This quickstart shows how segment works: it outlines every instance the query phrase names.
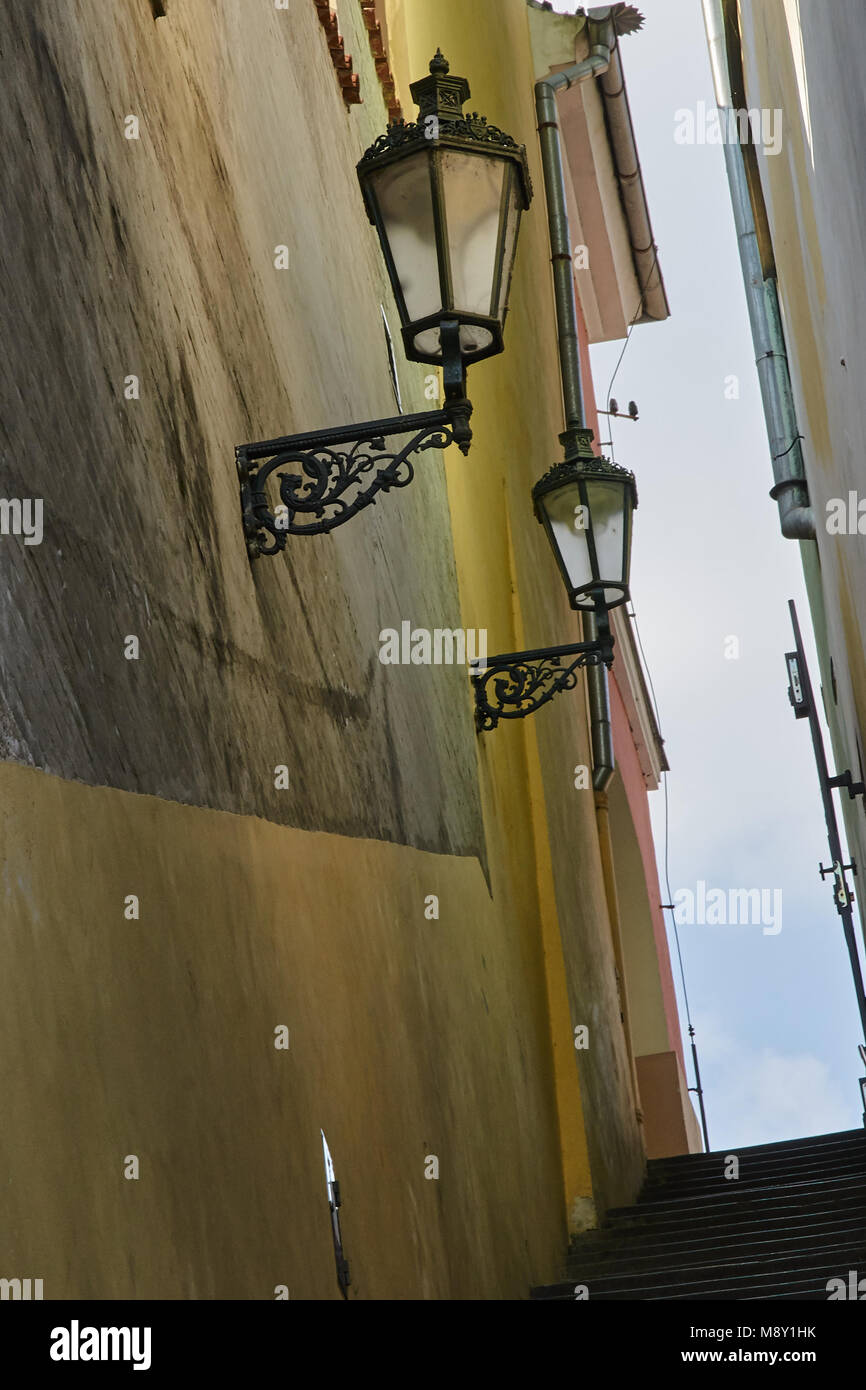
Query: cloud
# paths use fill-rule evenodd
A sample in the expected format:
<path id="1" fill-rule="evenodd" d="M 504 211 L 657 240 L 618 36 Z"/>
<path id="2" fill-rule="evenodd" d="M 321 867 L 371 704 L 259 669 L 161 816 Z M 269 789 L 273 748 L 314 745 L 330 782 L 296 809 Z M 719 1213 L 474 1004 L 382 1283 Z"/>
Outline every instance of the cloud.
<path id="1" fill-rule="evenodd" d="M 784 1053 L 768 1047 L 752 1049 L 731 1038 L 712 1015 L 695 1021 L 710 1139 L 713 1149 L 740 1147 L 844 1130 L 858 1125 L 856 1098 L 835 1081 L 826 1062 L 806 1052 Z"/>

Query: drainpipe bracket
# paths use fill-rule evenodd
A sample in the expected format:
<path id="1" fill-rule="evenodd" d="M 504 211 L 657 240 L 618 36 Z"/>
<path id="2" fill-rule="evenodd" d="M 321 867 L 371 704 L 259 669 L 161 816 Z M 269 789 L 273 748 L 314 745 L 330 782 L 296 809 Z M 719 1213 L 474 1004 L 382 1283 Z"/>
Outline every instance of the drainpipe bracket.
<path id="1" fill-rule="evenodd" d="M 786 491 L 794 489 L 800 489 L 803 495 L 803 501 L 802 505 L 809 506 L 809 494 L 807 481 L 803 478 L 788 478 L 778 482 L 770 489 L 769 494 L 772 500 L 777 501 Z"/>

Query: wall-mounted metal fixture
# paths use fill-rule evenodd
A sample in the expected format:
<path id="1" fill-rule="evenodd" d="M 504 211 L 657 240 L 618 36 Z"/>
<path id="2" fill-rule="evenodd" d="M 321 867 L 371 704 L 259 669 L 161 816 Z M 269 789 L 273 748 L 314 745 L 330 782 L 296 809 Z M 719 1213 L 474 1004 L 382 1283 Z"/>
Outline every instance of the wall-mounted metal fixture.
<path id="1" fill-rule="evenodd" d="M 477 727 L 483 731 L 493 730 L 501 719 L 517 719 L 535 712 L 558 693 L 575 687 L 579 668 L 613 664 L 613 643 L 607 613 L 628 599 L 633 510 L 638 505 L 634 475 L 626 469 L 591 452 L 592 431 L 580 429 L 576 452 L 555 466 L 535 485 L 532 495 L 537 519 L 544 526 L 573 608 L 594 620 L 595 635 L 592 640 L 566 646 L 497 655 L 472 665 Z M 561 438 L 567 446 L 571 438 L 568 433 Z"/>
<path id="2" fill-rule="evenodd" d="M 444 403 L 442 409 L 243 445 L 236 449 L 244 529 L 250 558 L 283 550 L 288 535 L 322 534 L 345 522 L 390 489 L 407 485 L 413 479 L 412 455 L 456 443 L 465 455 L 471 444 L 471 404 L 466 395 L 467 366 L 503 351 L 503 332 L 521 215 L 529 207 L 532 193 L 525 148 L 476 113 L 462 113 L 471 90 L 466 79 L 450 75 L 447 61 L 438 50 L 428 76 L 410 86 L 419 110 L 417 122 L 396 121 L 367 151 L 356 167 L 368 215 L 376 229 L 399 313 L 406 358 L 443 368 Z M 267 495 L 268 480 L 277 473 L 280 503 L 272 510 Z"/>
<path id="3" fill-rule="evenodd" d="M 794 600 L 789 600 L 789 608 L 795 639 L 795 651 L 784 654 L 789 683 L 788 697 L 798 719 L 807 718 L 809 722 L 827 831 L 831 863 L 829 869 L 819 864 L 819 869 L 822 879 L 831 875 L 834 885 L 834 904 L 840 917 L 849 958 L 863 1035 L 866 1040 L 866 996 L 854 928 L 852 907 L 854 896 L 847 879 L 847 871 L 857 872 L 855 863 L 845 864 L 832 793 L 832 787 L 847 786 L 852 797 L 860 792 L 858 784 L 851 786 L 851 772 L 832 777 L 829 775 L 822 733 L 805 656 Z"/>
<path id="4" fill-rule="evenodd" d="M 382 316 L 389 366 L 398 413 L 403 414 L 403 405 L 398 372 L 396 356 L 390 327 L 384 305 L 380 305 Z"/>
<path id="5" fill-rule="evenodd" d="M 335 1175 L 335 1170 L 325 1135 L 322 1129 L 321 1134 L 328 1201 L 331 1221 L 337 1279 L 343 1298 L 348 1299 L 347 1290 L 351 1283 L 349 1265 L 344 1256 L 340 1220 L 340 1208 L 342 1204 L 339 1183 Z"/>
<path id="6" fill-rule="evenodd" d="M 805 661 L 800 651 L 785 653 L 785 658 L 789 681 L 788 697 L 797 719 L 813 717 L 814 709 Z M 845 788 L 851 800 L 858 796 L 866 797 L 866 786 L 863 781 L 853 782 L 853 773 L 849 770 L 831 777 L 825 763 L 826 785 L 830 789 Z M 805 672 L 805 679 L 801 674 L 801 670 Z"/>
<path id="7" fill-rule="evenodd" d="M 866 797 L 866 784 L 862 781 L 854 783 L 852 773 L 849 769 L 844 772 L 829 779 L 828 784 L 831 788 L 846 788 L 849 798 L 853 799 L 858 796 Z"/>

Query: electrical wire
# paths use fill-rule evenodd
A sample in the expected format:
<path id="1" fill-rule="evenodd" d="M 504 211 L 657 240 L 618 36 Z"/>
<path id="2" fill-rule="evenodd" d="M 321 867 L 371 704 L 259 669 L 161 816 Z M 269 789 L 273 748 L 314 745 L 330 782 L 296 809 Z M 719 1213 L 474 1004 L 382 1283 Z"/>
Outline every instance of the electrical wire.
<path id="1" fill-rule="evenodd" d="M 606 395 L 606 402 L 609 406 L 612 390 L 626 351 L 631 340 L 632 332 L 643 309 L 650 280 L 657 265 L 658 249 L 654 246 L 653 261 L 636 309 L 630 322 L 624 343 L 614 368 Z M 662 772 L 664 798 L 664 862 L 665 884 L 668 903 L 672 903 L 669 869 L 669 803 L 668 770 Z M 655 690 L 642 642 L 633 603 L 629 615 L 632 622 L 651 696 L 657 726 L 660 731 L 661 723 Z M 677 922 L 673 914 L 672 921 L 687 1021 L 690 1032 L 693 1036 L 693 1029 Z M 611 420 L 611 450 L 613 456 L 613 426 Z"/>
<path id="2" fill-rule="evenodd" d="M 654 243 L 653 250 L 653 261 L 646 279 L 645 285 L 640 295 L 637 307 L 629 324 L 625 340 L 614 369 L 605 397 L 605 403 L 608 410 L 613 387 L 626 351 L 631 340 L 632 332 L 644 307 L 647 293 L 652 275 L 657 266 L 658 254 L 658 248 Z M 611 437 L 610 444 L 612 460 L 614 458 L 613 449 L 613 424 L 611 419 L 610 433 Z"/>
<path id="3" fill-rule="evenodd" d="M 662 770 L 664 796 L 664 872 L 668 903 L 662 906 L 670 910 L 680 974 L 683 997 L 692 1052 L 695 1075 L 695 1086 L 687 1088 L 698 1096 L 705 1151 L 710 1153 L 710 1144 L 705 1110 L 703 1085 L 700 1076 L 694 1026 L 692 1022 L 678 927 L 673 909 L 669 871 L 669 815 L 668 770 Z M 657 725 L 660 731 L 661 726 L 655 690 L 643 646 L 634 608 L 632 603 L 629 612 L 649 689 Z"/>
<path id="4" fill-rule="evenodd" d="M 694 1026 L 692 1022 L 678 927 L 673 907 L 669 870 L 669 803 L 668 770 L 662 770 L 662 778 L 664 797 L 664 864 L 665 886 L 668 900 L 665 906 L 671 915 L 689 1036 L 691 1043 L 695 1073 L 695 1086 L 689 1089 L 695 1091 L 699 1099 L 705 1147 L 709 1152 L 709 1142 L 703 1098 L 703 1089 L 699 1074 Z M 657 264 L 658 250 L 654 244 L 653 261 L 636 309 L 628 327 L 626 338 L 614 368 L 606 395 L 608 410 L 614 384 L 632 336 L 632 332 L 643 309 L 650 280 Z M 633 603 L 629 615 L 632 622 L 655 714 L 657 729 L 661 730 L 661 724 L 655 690 L 641 639 Z M 610 421 L 610 440 L 611 458 L 615 460 L 613 440 L 614 428 L 612 415 Z"/>
<path id="5" fill-rule="evenodd" d="M 689 1029 L 693 1029 L 677 922 L 672 907 L 672 897 L 669 872 L 669 811 L 668 770 L 662 770 L 662 778 L 664 797 L 664 870 L 667 899 L 672 913 L 672 921 L 687 1021 Z M 661 724 L 656 695 L 649 667 L 641 639 L 637 617 L 632 603 L 629 611 L 649 688 L 657 725 L 660 730 Z"/>

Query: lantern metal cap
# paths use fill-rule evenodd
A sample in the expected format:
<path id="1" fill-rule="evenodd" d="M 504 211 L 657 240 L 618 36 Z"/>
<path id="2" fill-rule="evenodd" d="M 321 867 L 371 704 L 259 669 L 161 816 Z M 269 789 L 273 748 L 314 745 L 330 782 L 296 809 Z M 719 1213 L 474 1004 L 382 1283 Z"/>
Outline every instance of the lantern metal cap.
<path id="1" fill-rule="evenodd" d="M 430 64 L 430 75 L 410 85 L 410 91 L 419 108 L 418 120 L 409 123 L 401 119 L 388 125 L 387 129 L 365 152 L 357 167 L 362 183 L 366 174 L 396 159 L 414 152 L 413 148 L 428 149 L 432 146 L 475 151 L 484 151 L 514 160 L 518 168 L 523 210 L 527 210 L 534 195 L 525 147 L 476 112 L 464 114 L 463 105 L 471 95 L 467 79 L 452 74 L 447 60 L 439 49 Z M 368 201 L 368 212 L 371 222 L 375 220 Z"/>
<path id="2" fill-rule="evenodd" d="M 567 459 L 553 465 L 531 490 L 536 513 L 539 518 L 539 503 L 546 494 L 569 484 L 587 480 L 616 480 L 630 487 L 633 508 L 637 507 L 638 503 L 635 474 L 630 470 L 603 456 L 590 453 Z"/>

